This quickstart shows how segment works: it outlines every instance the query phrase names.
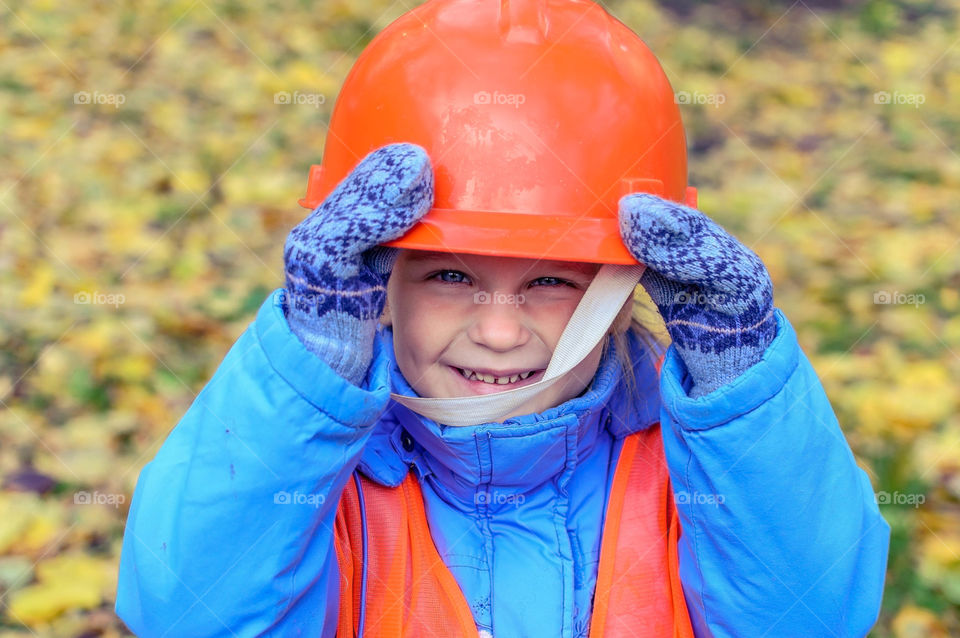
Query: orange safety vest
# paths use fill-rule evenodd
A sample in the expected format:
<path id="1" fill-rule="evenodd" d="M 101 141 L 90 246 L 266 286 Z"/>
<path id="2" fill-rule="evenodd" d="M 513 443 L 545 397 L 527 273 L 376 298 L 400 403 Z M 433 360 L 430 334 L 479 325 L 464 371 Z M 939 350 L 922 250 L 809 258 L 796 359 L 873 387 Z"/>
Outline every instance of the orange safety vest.
<path id="1" fill-rule="evenodd" d="M 341 575 L 338 638 L 417 638 L 433 636 L 445 638 L 478 638 L 478 631 L 466 599 L 432 542 L 419 484 L 412 471 L 398 488 L 384 487 L 357 473 L 344 489 L 336 518 L 335 545 Z M 681 531 L 664 456 L 659 424 L 625 437 L 607 504 L 589 638 L 694 638 L 679 578 L 677 546 Z"/>

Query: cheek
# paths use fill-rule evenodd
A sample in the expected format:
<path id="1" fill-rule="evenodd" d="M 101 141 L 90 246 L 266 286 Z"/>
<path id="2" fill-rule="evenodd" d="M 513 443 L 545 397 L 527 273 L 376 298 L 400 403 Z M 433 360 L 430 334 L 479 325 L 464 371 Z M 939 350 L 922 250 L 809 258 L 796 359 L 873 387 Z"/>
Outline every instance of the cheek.
<path id="1" fill-rule="evenodd" d="M 404 374 L 416 378 L 420 377 L 424 368 L 434 361 L 443 350 L 451 338 L 451 328 L 454 324 L 452 310 L 423 295 L 397 290 L 396 302 L 391 301 L 394 341 L 394 348 L 398 364 Z"/>
<path id="2" fill-rule="evenodd" d="M 394 314 L 393 334 L 394 354 L 400 372 L 417 393 L 422 396 L 429 396 L 429 389 L 423 388 L 420 382 L 427 367 L 427 360 L 429 344 L 424 344 L 422 332 L 417 329 L 417 323 L 408 321 L 404 316 Z"/>
<path id="3" fill-rule="evenodd" d="M 536 331 L 544 342 L 552 349 L 556 346 L 562 333 L 574 311 L 579 300 L 573 301 L 566 300 L 561 302 L 554 300 L 534 300 L 527 305 L 526 310 L 530 318 L 530 325 L 536 326 Z"/>

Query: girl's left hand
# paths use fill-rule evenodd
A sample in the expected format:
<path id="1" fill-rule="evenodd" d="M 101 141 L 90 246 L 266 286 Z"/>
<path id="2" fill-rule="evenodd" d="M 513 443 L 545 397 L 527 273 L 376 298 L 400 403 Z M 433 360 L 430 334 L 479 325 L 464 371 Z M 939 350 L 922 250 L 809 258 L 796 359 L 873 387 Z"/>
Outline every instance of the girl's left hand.
<path id="1" fill-rule="evenodd" d="M 625 196 L 620 201 L 620 230 L 624 243 L 633 256 L 647 267 L 640 281 L 658 307 L 675 346 L 694 382 L 689 395 L 694 398 L 705 395 L 733 380 L 758 361 L 776 334 L 776 322 L 773 312 L 772 282 L 764 265 L 756 254 L 699 211 L 653 195 L 639 193 Z"/>

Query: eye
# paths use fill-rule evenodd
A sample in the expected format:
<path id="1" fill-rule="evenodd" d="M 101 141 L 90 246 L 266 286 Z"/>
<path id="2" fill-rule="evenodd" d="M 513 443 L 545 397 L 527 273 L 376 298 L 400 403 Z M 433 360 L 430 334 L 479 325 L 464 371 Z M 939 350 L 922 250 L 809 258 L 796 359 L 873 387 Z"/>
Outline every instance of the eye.
<path id="1" fill-rule="evenodd" d="M 547 276 L 549 277 L 541 277 L 531 282 L 530 286 L 543 286 L 552 287 L 565 286 L 576 287 L 576 284 L 567 280 L 560 278 Z"/>
<path id="2" fill-rule="evenodd" d="M 443 270 L 431 274 L 427 279 L 435 279 L 442 282 L 454 284 L 461 283 L 469 283 L 469 278 L 462 272 L 454 270 Z"/>

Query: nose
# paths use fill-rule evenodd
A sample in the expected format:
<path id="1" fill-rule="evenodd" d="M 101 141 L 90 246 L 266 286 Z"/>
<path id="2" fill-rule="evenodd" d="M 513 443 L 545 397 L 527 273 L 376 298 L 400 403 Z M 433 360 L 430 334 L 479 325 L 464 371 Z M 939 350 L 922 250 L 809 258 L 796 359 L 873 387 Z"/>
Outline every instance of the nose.
<path id="1" fill-rule="evenodd" d="M 524 323 L 524 317 L 519 305 L 508 303 L 497 303 L 498 299 L 497 295 L 493 295 L 489 303 L 480 303 L 476 304 L 475 318 L 468 330 L 467 334 L 473 342 L 486 347 L 497 352 L 506 352 L 525 344 L 531 339 L 531 333 Z"/>

